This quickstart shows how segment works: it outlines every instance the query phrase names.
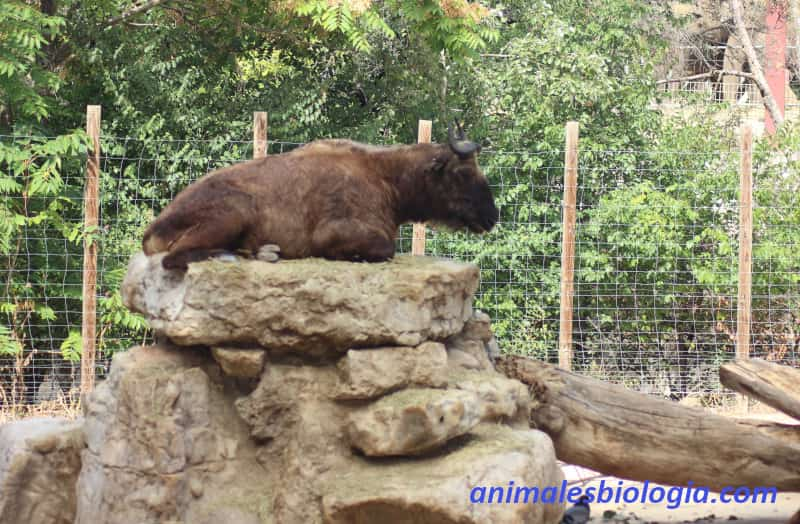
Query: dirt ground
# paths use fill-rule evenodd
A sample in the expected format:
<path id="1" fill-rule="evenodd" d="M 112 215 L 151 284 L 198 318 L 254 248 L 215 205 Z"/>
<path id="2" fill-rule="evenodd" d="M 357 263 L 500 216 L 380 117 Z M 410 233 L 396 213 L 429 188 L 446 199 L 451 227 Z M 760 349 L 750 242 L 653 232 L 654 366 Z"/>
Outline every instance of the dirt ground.
<path id="1" fill-rule="evenodd" d="M 800 509 L 800 493 L 778 493 L 776 503 L 758 504 L 754 503 L 740 504 L 729 503 L 685 504 L 670 510 L 665 503 L 658 504 L 624 503 L 591 504 L 592 522 L 640 524 L 645 523 L 716 523 L 734 521 L 738 524 L 786 524 L 793 514 Z M 564 471 L 570 485 L 579 485 L 585 488 L 592 486 L 598 487 L 603 479 L 607 486 L 616 487 L 620 479 L 600 475 L 589 470 L 565 464 Z M 623 480 L 625 487 L 642 485 L 641 483 Z M 650 483 L 650 489 L 658 485 Z"/>
<path id="2" fill-rule="evenodd" d="M 675 509 L 668 509 L 666 503 L 656 504 L 625 503 L 591 504 L 591 522 L 622 523 L 636 524 L 645 523 L 697 523 L 702 524 L 734 521 L 738 524 L 786 524 L 793 514 L 800 509 L 800 493 L 779 493 L 775 503 L 753 503 L 739 504 L 731 503 L 683 504 Z M 598 486 L 603 479 L 607 486 L 616 487 L 621 479 L 605 476 L 587 469 L 565 464 L 563 468 L 569 484 L 583 487 Z M 797 421 L 771 411 L 766 408 L 745 415 L 724 413 L 728 415 L 754 419 L 764 419 L 782 423 L 797 424 Z M 640 485 L 642 483 L 624 480 L 624 487 Z M 764 485 L 769 486 L 769 479 L 765 479 Z M 650 484 L 651 488 L 657 485 Z"/>

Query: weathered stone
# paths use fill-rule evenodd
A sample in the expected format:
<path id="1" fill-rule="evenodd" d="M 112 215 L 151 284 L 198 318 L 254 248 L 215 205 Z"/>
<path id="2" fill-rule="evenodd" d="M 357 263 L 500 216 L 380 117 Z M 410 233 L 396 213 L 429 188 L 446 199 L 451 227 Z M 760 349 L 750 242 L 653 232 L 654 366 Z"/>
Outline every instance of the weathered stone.
<path id="1" fill-rule="evenodd" d="M 81 422 L 57 418 L 38 418 L 12 422 L 0 426 L 0 524 L 30 523 L 45 524 L 72 524 L 76 510 L 75 484 L 81 467 L 80 454 L 84 446 Z"/>
<path id="2" fill-rule="evenodd" d="M 350 350 L 338 363 L 341 385 L 336 398 L 343 399 L 370 399 L 409 386 L 443 388 L 447 383 L 447 371 L 448 357 L 443 345 L 435 342 L 427 342 L 415 347 L 389 347 L 366 350 Z"/>
<path id="3" fill-rule="evenodd" d="M 461 333 L 466 338 L 479 340 L 485 343 L 492 339 L 493 335 L 491 328 L 491 318 L 484 312 L 479 310 L 475 310 L 472 316 L 465 324 Z"/>
<path id="4" fill-rule="evenodd" d="M 235 400 L 235 405 L 240 417 L 247 423 L 253 438 L 260 440 L 275 439 L 285 434 L 289 440 L 296 429 L 296 425 L 301 422 L 300 406 L 309 403 L 329 402 L 335 395 L 338 383 L 336 371 L 333 366 L 299 366 L 280 364 L 274 364 L 267 367 L 256 389 L 248 395 Z"/>
<path id="5" fill-rule="evenodd" d="M 470 353 L 456 349 L 447 350 L 448 362 L 449 367 L 453 368 L 457 368 L 478 370 L 483 369 L 483 366 L 479 359 Z"/>
<path id="6" fill-rule="evenodd" d="M 235 401 L 236 409 L 250 428 L 251 437 L 259 443 L 257 460 L 276 476 L 276 484 L 269 494 L 272 501 L 272 514 L 275 522 L 304 524 L 322 522 L 318 504 L 321 497 L 319 482 L 324 472 L 340 468 L 353 459 L 344 428 L 348 412 L 353 409 L 331 400 L 338 383 L 336 369 L 333 365 L 322 366 L 273 364 L 266 369 L 258 386 L 252 393 Z"/>
<path id="7" fill-rule="evenodd" d="M 369 456 L 403 456 L 420 454 L 439 447 L 451 439 L 465 434 L 479 422 L 482 406 L 476 395 L 466 391 L 426 389 L 408 389 L 389 395 L 351 415 L 347 428 L 351 444 Z"/>
<path id="8" fill-rule="evenodd" d="M 276 264 L 254 261 L 210 261 L 191 265 L 186 273 L 162 271 L 159 258 L 134 257 L 123 290 L 128 304 L 148 315 L 157 331 L 193 349 L 161 344 L 116 355 L 109 375 L 84 402 L 84 445 L 73 504 L 61 503 L 65 519 L 48 521 L 32 511 L 25 521 L 88 524 L 212 524 L 298 524 L 396 522 L 420 523 L 523 522 L 556 522 L 562 507 L 543 504 L 474 504 L 469 501 L 473 486 L 507 486 L 511 481 L 529 488 L 560 484 L 561 476 L 549 438 L 528 428 L 528 397 L 524 385 L 495 373 L 486 349 L 493 339 L 487 316 L 470 310 L 478 273 L 473 266 L 425 258 L 401 258 L 385 264 L 352 264 L 315 260 L 281 261 Z M 51 435 L 25 444 L 33 456 L 57 456 L 62 445 Z"/>
<path id="9" fill-rule="evenodd" d="M 263 494 L 271 489 L 272 479 L 257 461 L 255 447 L 248 437 L 249 430 L 232 408 L 234 392 L 215 381 L 221 377 L 208 352 L 187 352 L 167 347 L 136 347 L 115 355 L 110 376 L 96 388 L 84 403 L 87 448 L 83 453 L 83 465 L 78 482 L 77 524 L 126 524 L 130 523 L 155 524 L 171 520 L 186 522 L 204 522 L 218 508 L 234 506 L 244 514 L 260 515 L 264 523 L 269 517 L 269 500 L 264 501 Z"/>
<path id="10" fill-rule="evenodd" d="M 224 373 L 231 376 L 242 378 L 254 378 L 259 377 L 263 369 L 266 355 L 264 350 L 259 348 L 251 349 L 228 348 L 220 347 L 212 347 L 212 356 L 220 365 Z"/>
<path id="11" fill-rule="evenodd" d="M 480 415 L 481 421 L 489 421 L 519 419 L 527 426 L 530 398 L 527 388 L 523 383 L 495 372 L 481 372 L 466 370 L 453 370 L 450 374 L 449 387 L 473 393 L 480 399 Z"/>
<path id="12" fill-rule="evenodd" d="M 564 475 L 556 462 L 552 442 L 545 434 L 535 430 L 515 431 L 505 426 L 482 424 L 473 430 L 467 443 L 447 453 L 421 460 L 401 460 L 390 462 L 361 462 L 344 471 L 331 472 L 326 476 L 322 505 L 326 524 L 410 523 L 431 524 L 476 524 L 493 523 L 516 524 L 553 524 L 559 522 L 563 509 L 563 504 L 534 503 L 524 499 L 526 492 L 521 492 L 517 503 L 471 503 L 474 488 L 498 486 L 504 489 L 513 481 L 515 487 L 536 488 L 540 491 L 549 486 L 560 486 Z"/>
<path id="13" fill-rule="evenodd" d="M 140 253 L 132 258 L 122 289 L 123 299 L 129 308 L 145 315 L 153 328 L 179 345 L 259 345 L 272 351 L 319 354 L 332 351 L 389 345 L 416 346 L 427 340 L 442 340 L 459 332 L 471 315 L 472 297 L 478 282 L 478 269 L 473 265 L 426 257 L 400 256 L 387 263 L 357 264 L 316 259 L 287 260 L 274 264 L 253 260 L 225 263 L 213 260 L 192 264 L 185 273 L 163 270 L 160 255 L 147 258 Z"/>
<path id="14" fill-rule="evenodd" d="M 490 340 L 485 344 L 485 349 L 488 357 L 490 361 L 494 364 L 498 358 L 502 354 L 496 339 L 493 335 Z"/>
<path id="15" fill-rule="evenodd" d="M 479 338 L 473 333 L 469 333 L 465 331 L 450 337 L 445 343 L 448 353 L 451 366 L 459 366 L 467 369 L 486 370 L 494 370 L 494 366 L 490 360 L 488 354 L 487 343 Z"/>

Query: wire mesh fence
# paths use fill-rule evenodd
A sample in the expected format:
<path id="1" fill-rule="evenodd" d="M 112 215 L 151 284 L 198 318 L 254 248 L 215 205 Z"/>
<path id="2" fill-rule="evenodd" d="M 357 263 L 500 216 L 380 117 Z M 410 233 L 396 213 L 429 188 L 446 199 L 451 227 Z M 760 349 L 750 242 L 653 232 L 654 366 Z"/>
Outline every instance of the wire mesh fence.
<path id="1" fill-rule="evenodd" d="M 734 357 L 738 274 L 738 151 L 581 151 L 579 157 L 573 334 L 575 371 L 673 400 L 699 394 L 711 402 L 724 397 L 717 375 L 718 365 Z M 0 195 L 7 217 L 26 215 L 25 224 L 10 233 L 0 260 L 0 395 L 4 407 L 76 397 L 80 381 L 82 250 L 82 214 L 85 156 L 76 155 L 60 160 L 60 181 L 56 190 L 31 199 L 24 191 L 5 191 Z M 482 235 L 428 229 L 427 253 L 477 263 L 482 271 L 476 306 L 490 314 L 502 350 L 555 362 L 558 358 L 564 151 L 487 151 L 479 158 L 501 208 L 501 221 L 491 233 Z M 148 140 L 102 137 L 99 230 L 91 233 L 98 243 L 97 375 L 103 377 L 113 353 L 151 340 L 145 320 L 124 308 L 118 291 L 129 257 L 138 250 L 144 229 L 184 186 L 215 168 L 252 159 L 251 141 Z M 756 162 L 753 266 L 752 355 L 798 365 L 798 311 L 800 268 L 796 232 L 800 219 L 796 201 L 800 180 L 793 155 Z M 411 252 L 411 226 L 403 226 L 397 242 L 398 253 Z M 301 144 L 270 141 L 267 154 L 285 153 Z M 0 145 L 24 147 L 25 137 L 0 137 Z"/>

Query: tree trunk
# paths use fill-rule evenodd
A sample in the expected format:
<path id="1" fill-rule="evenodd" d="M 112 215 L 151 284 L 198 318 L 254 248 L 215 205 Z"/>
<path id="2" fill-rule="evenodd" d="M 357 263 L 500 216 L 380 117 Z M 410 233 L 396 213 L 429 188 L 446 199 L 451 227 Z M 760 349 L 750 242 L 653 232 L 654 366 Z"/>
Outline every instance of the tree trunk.
<path id="1" fill-rule="evenodd" d="M 723 385 L 762 402 L 800 421 L 800 370 L 757 359 L 740 360 L 720 366 L 720 379 Z"/>
<path id="2" fill-rule="evenodd" d="M 792 59 L 790 61 L 792 73 L 793 73 L 795 77 L 800 78 L 800 0 L 789 0 L 789 18 L 794 30 L 794 47 Z"/>
<path id="3" fill-rule="evenodd" d="M 764 71 L 759 60 L 744 21 L 743 10 L 741 0 L 730 0 L 731 8 L 733 12 L 735 31 L 737 36 L 742 43 L 743 49 L 749 63 L 753 78 L 762 95 L 764 104 L 772 118 L 776 128 L 781 127 L 784 121 L 784 117 L 779 110 L 777 103 L 768 84 L 764 75 Z"/>
<path id="4" fill-rule="evenodd" d="M 549 364 L 512 356 L 504 356 L 497 363 L 500 371 L 529 385 L 533 403 L 530 425 L 547 433 L 553 440 L 558 458 L 566 462 L 583 466 L 607 474 L 627 479 L 685 486 L 689 481 L 717 490 L 725 486 L 772 486 L 785 491 L 800 491 L 800 427 L 757 421 L 735 420 L 630 391 L 622 387 L 567 372 Z"/>

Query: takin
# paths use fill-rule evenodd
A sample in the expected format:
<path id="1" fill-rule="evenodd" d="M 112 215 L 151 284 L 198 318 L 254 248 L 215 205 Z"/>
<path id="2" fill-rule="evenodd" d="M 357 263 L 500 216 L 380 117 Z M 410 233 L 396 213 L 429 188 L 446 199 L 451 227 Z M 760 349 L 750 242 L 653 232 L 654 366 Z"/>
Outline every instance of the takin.
<path id="1" fill-rule="evenodd" d="M 224 168 L 205 175 L 180 192 L 147 229 L 143 239 L 143 249 L 146 255 L 167 252 L 161 264 L 167 269 L 185 269 L 189 263 L 236 251 L 255 255 L 268 250 L 279 251 L 282 258 L 321 257 L 338 260 L 377 262 L 393 258 L 399 225 L 409 222 L 431 222 L 455 229 L 465 228 L 477 233 L 488 232 L 497 223 L 499 216 L 488 181 L 475 161 L 480 145 L 466 139 L 459 125 L 457 135 L 450 128 L 448 144 L 422 144 L 386 147 L 370 146 L 346 140 L 319 140 L 284 154 L 271 156 Z"/>

